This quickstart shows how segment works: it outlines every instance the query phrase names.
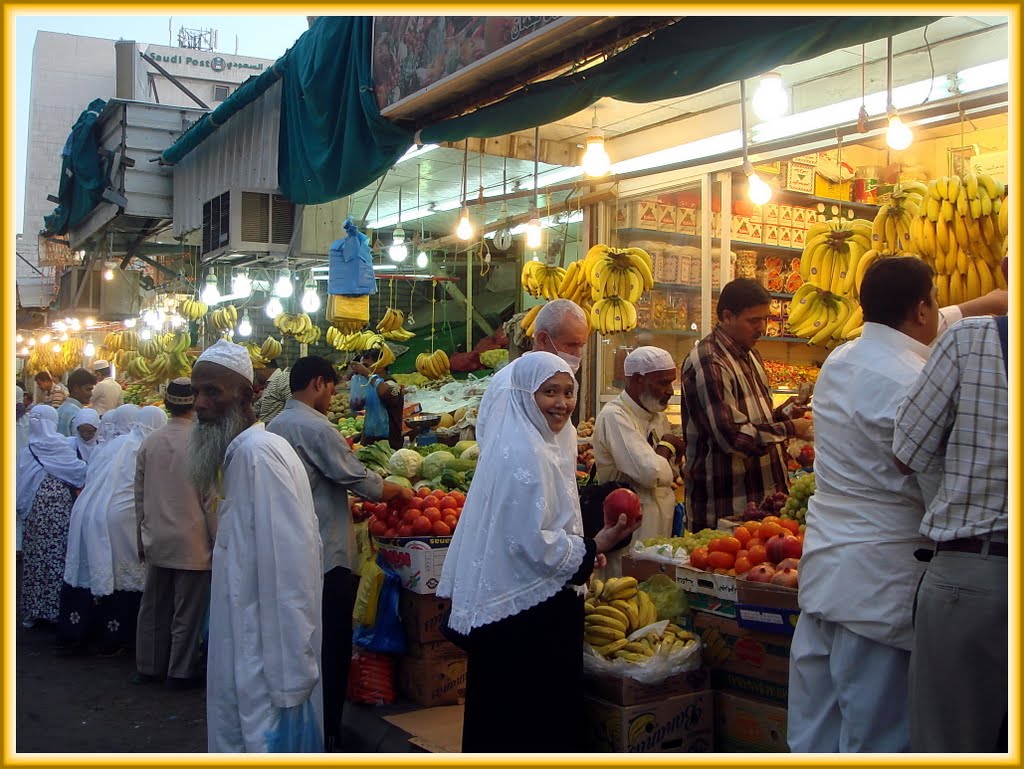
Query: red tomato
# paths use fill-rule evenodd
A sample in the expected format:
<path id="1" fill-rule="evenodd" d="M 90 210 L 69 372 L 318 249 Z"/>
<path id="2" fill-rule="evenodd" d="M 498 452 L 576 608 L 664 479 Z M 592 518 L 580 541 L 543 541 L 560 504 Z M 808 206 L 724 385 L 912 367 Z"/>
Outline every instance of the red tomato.
<path id="1" fill-rule="evenodd" d="M 409 509 L 403 514 L 402 519 L 403 523 L 412 524 L 417 518 L 421 516 L 421 511 L 412 509 Z"/>
<path id="2" fill-rule="evenodd" d="M 436 521 L 432 523 L 432 534 L 436 536 L 449 536 L 452 531 L 451 527 L 443 521 Z"/>
<path id="3" fill-rule="evenodd" d="M 389 512 L 389 507 L 387 503 L 383 502 L 380 502 L 375 504 L 375 513 L 379 515 L 385 514 Z"/>
<path id="4" fill-rule="evenodd" d="M 799 522 L 795 520 L 791 519 L 782 519 L 779 524 L 795 535 L 799 533 Z"/>
<path id="5" fill-rule="evenodd" d="M 450 491 L 450 495 L 457 501 L 460 507 L 465 501 L 465 494 L 459 490 L 455 490 L 451 492 Z"/>
<path id="6" fill-rule="evenodd" d="M 734 568 L 737 574 L 742 574 L 747 572 L 753 566 L 747 556 L 736 557 Z"/>
<path id="7" fill-rule="evenodd" d="M 707 568 L 709 553 L 708 547 L 700 546 L 693 549 L 690 554 L 690 564 L 695 568 L 703 570 Z"/>
<path id="8" fill-rule="evenodd" d="M 398 537 L 409 537 L 413 536 L 413 530 L 411 524 L 404 524 L 398 527 Z"/>
<path id="9" fill-rule="evenodd" d="M 375 519 L 371 519 L 369 525 L 370 534 L 376 537 L 383 537 L 388 527 L 382 520 Z"/>
<path id="10" fill-rule="evenodd" d="M 766 549 L 763 545 L 758 544 L 748 548 L 747 560 L 750 562 L 751 566 L 755 566 L 765 561 L 767 557 Z"/>
<path id="11" fill-rule="evenodd" d="M 444 514 L 441 519 L 450 527 L 454 530 L 454 529 L 458 522 L 458 518 L 456 516 L 449 514 Z"/>
<path id="12" fill-rule="evenodd" d="M 424 535 L 429 534 L 432 530 L 432 521 L 424 515 L 421 515 L 413 521 L 412 526 L 413 532 L 417 535 Z"/>
<path id="13" fill-rule="evenodd" d="M 721 551 L 709 552 L 708 559 L 708 567 L 717 571 L 718 569 L 727 570 L 733 567 L 735 560 L 733 553 Z"/>
<path id="14" fill-rule="evenodd" d="M 749 541 L 753 536 L 752 531 L 744 526 L 738 526 L 734 531 L 733 536 L 745 547 Z"/>
<path id="15" fill-rule="evenodd" d="M 398 536 L 397 529 L 393 527 L 389 527 L 385 532 L 383 536 L 386 538 L 392 538 Z"/>
<path id="16" fill-rule="evenodd" d="M 439 507 L 441 510 L 450 509 L 456 509 L 458 506 L 457 501 L 451 496 L 444 496 L 440 501 Z"/>
<path id="17" fill-rule="evenodd" d="M 440 499 L 432 493 L 424 497 L 423 500 L 424 508 L 431 507 L 438 507 L 439 505 Z"/>
<path id="18" fill-rule="evenodd" d="M 742 547 L 741 543 L 737 538 L 730 536 L 722 537 L 713 541 L 719 544 L 718 550 L 735 555 Z"/>
<path id="19" fill-rule="evenodd" d="M 431 491 L 425 487 L 421 487 L 416 493 L 416 496 L 421 499 L 425 498 L 431 494 Z"/>
<path id="20" fill-rule="evenodd" d="M 406 503 L 406 509 L 422 510 L 424 506 L 421 498 L 414 497 Z"/>
<path id="21" fill-rule="evenodd" d="M 442 516 L 440 511 L 435 508 L 430 508 L 422 512 L 425 517 L 432 522 L 431 523 L 437 520 L 442 520 Z"/>

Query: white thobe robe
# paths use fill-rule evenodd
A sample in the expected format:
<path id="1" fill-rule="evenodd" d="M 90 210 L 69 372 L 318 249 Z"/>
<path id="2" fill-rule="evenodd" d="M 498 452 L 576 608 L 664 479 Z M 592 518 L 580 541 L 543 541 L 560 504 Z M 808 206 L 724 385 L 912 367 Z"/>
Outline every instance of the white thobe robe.
<path id="1" fill-rule="evenodd" d="M 218 511 L 218 527 L 212 562 L 207 699 L 208 745 L 209 752 L 267 752 L 269 736 L 278 728 L 281 710 L 312 702 L 322 743 L 322 696 L 320 684 L 322 547 L 307 474 L 298 456 L 283 438 L 266 432 L 262 423 L 255 424 L 233 439 L 226 452 Z"/>

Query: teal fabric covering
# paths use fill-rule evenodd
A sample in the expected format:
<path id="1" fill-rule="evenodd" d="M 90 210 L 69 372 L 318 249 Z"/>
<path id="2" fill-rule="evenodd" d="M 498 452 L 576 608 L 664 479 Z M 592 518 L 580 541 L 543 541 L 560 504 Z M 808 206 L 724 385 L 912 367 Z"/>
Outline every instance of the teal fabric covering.
<path id="1" fill-rule="evenodd" d="M 645 38 L 622 53 L 588 70 L 533 84 L 499 102 L 476 111 L 423 129 L 420 140 L 427 143 L 455 142 L 468 137 L 487 138 L 551 123 L 583 110 L 604 96 L 635 103 L 644 103 L 698 93 L 723 84 L 757 76 L 780 65 L 805 61 L 829 52 L 894 35 L 929 24 L 939 17 L 846 17 L 738 16 L 722 17 L 688 17 Z"/>
<path id="2" fill-rule="evenodd" d="M 273 66 L 261 74 L 246 81 L 213 111 L 205 115 L 190 128 L 169 148 L 162 153 L 160 159 L 161 164 L 176 164 L 190 152 L 242 109 L 253 102 L 282 77 L 286 60 L 290 52 L 286 52 Z"/>
<path id="3" fill-rule="evenodd" d="M 371 17 L 319 17 L 293 48 L 285 72 L 282 93 L 278 172 L 281 191 L 290 200 L 298 204 L 319 204 L 343 197 L 362 189 L 384 174 L 413 144 L 413 133 L 381 117 L 370 78 L 373 21 Z"/>
<path id="4" fill-rule="evenodd" d="M 99 155 L 99 137 L 94 125 L 107 102 L 102 99 L 94 99 L 79 117 L 74 125 L 62 152 L 62 166 L 57 196 L 60 201 L 53 213 L 44 217 L 44 234 L 51 236 L 65 234 L 84 219 L 101 200 L 109 173 L 109 162 Z"/>

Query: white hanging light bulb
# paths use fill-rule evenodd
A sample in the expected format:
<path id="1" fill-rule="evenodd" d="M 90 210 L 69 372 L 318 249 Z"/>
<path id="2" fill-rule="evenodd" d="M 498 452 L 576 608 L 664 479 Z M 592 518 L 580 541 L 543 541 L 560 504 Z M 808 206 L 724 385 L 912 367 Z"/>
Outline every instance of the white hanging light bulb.
<path id="1" fill-rule="evenodd" d="M 55 343 L 51 348 L 54 353 L 60 353 L 61 351 L 61 346 L 59 343 Z"/>
<path id="2" fill-rule="evenodd" d="M 89 317 L 85 319 L 85 328 L 91 328 L 96 325 L 96 321 L 94 317 Z"/>
<path id="3" fill-rule="evenodd" d="M 748 178 L 748 196 L 751 202 L 757 205 L 763 205 L 769 202 L 772 197 L 772 189 L 754 170 L 749 161 L 745 161 L 743 167 L 744 172 Z"/>
<path id="4" fill-rule="evenodd" d="M 265 314 L 271 319 L 273 319 L 280 315 L 283 311 L 283 307 L 278 297 L 276 296 L 272 296 L 265 306 Z"/>
<path id="5" fill-rule="evenodd" d="M 152 339 L 152 331 L 150 327 L 146 325 L 139 333 L 139 338 L 144 341 Z"/>
<path id="6" fill-rule="evenodd" d="M 473 230 L 469 215 L 468 206 L 463 205 L 458 225 L 456 229 L 456 235 L 460 240 L 467 241 L 471 239 L 473 235 Z"/>
<path id="7" fill-rule="evenodd" d="M 393 233 L 393 240 L 388 250 L 389 258 L 393 261 L 399 263 L 404 262 L 408 256 L 408 248 L 405 242 L 405 231 L 400 227 L 396 227 Z"/>
<path id="8" fill-rule="evenodd" d="M 174 313 L 169 316 L 169 321 L 171 326 L 176 329 L 183 325 L 185 323 L 185 319 L 177 313 Z"/>
<path id="9" fill-rule="evenodd" d="M 232 275 L 232 294 L 240 298 L 246 298 L 252 295 L 252 282 L 247 269 L 241 269 Z"/>
<path id="10" fill-rule="evenodd" d="M 90 340 L 85 346 L 83 352 L 86 357 L 91 357 L 95 355 L 96 349 L 94 343 Z"/>
<path id="11" fill-rule="evenodd" d="M 30 349 L 27 345 L 22 347 L 21 354 L 24 356 L 28 356 L 30 353 Z"/>
<path id="12" fill-rule="evenodd" d="M 24 338 L 22 334 L 17 334 L 16 339 L 17 344 L 21 344 L 24 342 Z"/>
<path id="13" fill-rule="evenodd" d="M 294 288 L 292 282 L 290 270 L 285 270 L 276 281 L 273 290 L 273 296 L 281 298 L 288 298 L 292 295 Z"/>
<path id="14" fill-rule="evenodd" d="M 128 329 L 134 328 L 137 324 L 137 318 L 128 318 L 123 321 L 124 327 Z"/>
<path id="15" fill-rule="evenodd" d="M 752 98 L 752 105 L 756 115 L 763 121 L 774 120 L 784 115 L 788 110 L 789 102 L 788 95 L 784 87 L 781 75 L 776 72 L 768 72 L 762 76 L 759 84 Z"/>
<path id="16" fill-rule="evenodd" d="M 33 337 L 28 340 L 27 346 L 28 344 L 28 347 L 33 347 L 37 344 L 37 340 Z"/>
<path id="17" fill-rule="evenodd" d="M 77 318 L 66 320 L 72 330 L 76 332 L 81 330 L 81 321 Z"/>
<path id="18" fill-rule="evenodd" d="M 540 220 L 537 216 L 537 212 L 534 210 L 534 216 L 529 221 L 526 226 L 526 244 L 528 248 L 535 249 L 540 248 L 542 241 L 542 228 Z"/>
<path id="19" fill-rule="evenodd" d="M 429 256 L 424 250 L 420 250 L 417 256 L 416 261 L 416 266 L 420 269 L 424 269 L 428 266 L 429 262 Z"/>
<path id="20" fill-rule="evenodd" d="M 239 336 L 244 337 L 249 337 L 252 333 L 252 327 L 249 315 L 248 310 L 245 310 L 237 329 Z"/>
<path id="21" fill-rule="evenodd" d="M 213 272 L 209 272 L 206 278 L 205 285 L 200 297 L 203 302 L 208 305 L 216 304 L 220 301 L 221 295 L 217 283 L 217 277 Z"/>
<path id="22" fill-rule="evenodd" d="M 899 151 L 907 149 L 912 142 L 913 137 L 911 129 L 903 123 L 896 110 L 890 103 L 887 112 L 889 122 L 886 137 L 887 144 L 891 149 Z"/>
<path id="23" fill-rule="evenodd" d="M 103 273 L 103 277 L 105 281 L 112 281 L 114 276 L 114 272 L 113 268 L 108 265 L 105 269 Z"/>
<path id="24" fill-rule="evenodd" d="M 61 333 L 60 340 L 62 342 L 67 342 L 69 338 L 68 334 L 66 332 L 62 334 Z"/>
<path id="25" fill-rule="evenodd" d="M 150 327 L 154 327 L 159 325 L 159 320 L 156 310 L 150 309 L 143 314 L 142 319 L 145 324 Z"/>
<path id="26" fill-rule="evenodd" d="M 598 125 L 596 106 L 595 108 L 591 128 L 586 140 L 586 148 L 582 160 L 582 167 L 585 174 L 589 177 L 600 177 L 605 175 L 610 171 L 611 162 L 605 147 L 604 133 Z"/>
<path id="27" fill-rule="evenodd" d="M 301 302 L 302 309 L 307 313 L 314 313 L 320 309 L 321 301 L 316 289 L 316 283 L 312 278 L 304 284 L 304 290 Z"/>
<path id="28" fill-rule="evenodd" d="M 40 338 L 40 342 L 45 345 L 49 343 L 50 342 L 52 338 L 50 334 L 46 333 Z"/>

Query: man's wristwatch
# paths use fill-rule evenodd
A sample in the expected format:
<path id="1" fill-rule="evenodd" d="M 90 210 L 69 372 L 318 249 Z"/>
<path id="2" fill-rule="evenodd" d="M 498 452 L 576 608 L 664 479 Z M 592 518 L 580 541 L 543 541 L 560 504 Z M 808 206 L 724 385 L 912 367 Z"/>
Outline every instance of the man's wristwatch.
<path id="1" fill-rule="evenodd" d="M 676 450 L 675 446 L 670 443 L 666 441 L 659 441 L 656 448 L 665 448 L 669 450 L 670 455 L 670 459 L 675 458 L 676 454 Z"/>

